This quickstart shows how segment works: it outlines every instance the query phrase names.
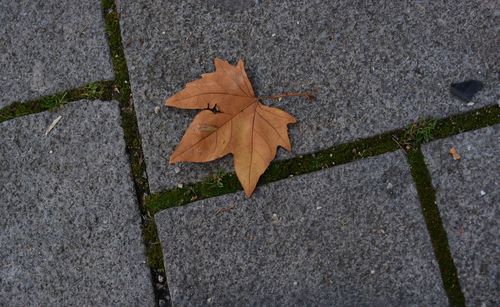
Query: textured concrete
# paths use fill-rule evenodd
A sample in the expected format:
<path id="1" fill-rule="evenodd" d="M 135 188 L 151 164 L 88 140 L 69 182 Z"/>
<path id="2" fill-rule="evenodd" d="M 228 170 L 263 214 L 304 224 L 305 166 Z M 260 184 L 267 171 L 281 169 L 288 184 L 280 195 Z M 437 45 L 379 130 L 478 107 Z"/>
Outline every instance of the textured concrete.
<path id="1" fill-rule="evenodd" d="M 105 34 L 100 2 L 87 0 L 81 1 L 59 0 L 30 1 L 26 0 L 20 1 L 0 0 L 0 108 L 14 101 L 31 99 L 80 86 L 95 81 L 113 79 L 113 73 Z"/>
<path id="2" fill-rule="evenodd" d="M 173 304 L 178 306 L 189 305 L 241 306 L 254 305 L 302 306 L 319 305 L 354 306 L 376 305 L 407 306 L 445 305 L 447 301 L 424 222 L 414 186 L 403 153 L 401 151 L 297 177 L 260 187 L 250 199 L 245 199 L 242 192 L 199 201 L 182 207 L 164 210 L 155 216 L 163 249 L 169 287 Z"/>
<path id="3" fill-rule="evenodd" d="M 153 294 L 141 236 L 140 221 L 121 128 L 118 104 L 114 102 L 80 101 L 68 105 L 55 113 L 45 112 L 0 123 L 0 306 L 144 306 L 153 305 Z M 44 136 L 46 129 L 59 114 L 63 117 L 48 136 Z"/>
<path id="4" fill-rule="evenodd" d="M 120 5 L 122 33 L 146 161 L 151 190 L 155 192 L 182 182 L 196 181 L 219 168 L 226 168 L 230 163 L 186 164 L 177 169 L 167 164 L 169 156 L 196 113 L 164 108 L 162 101 L 205 72 L 213 71 L 212 58 L 219 57 L 235 62 L 238 58 L 244 58 L 257 95 L 267 95 L 290 91 L 316 90 L 318 99 L 312 103 L 299 99 L 285 99 L 280 102 L 271 102 L 295 116 L 300 122 L 290 128 L 294 154 L 310 152 L 336 144 L 402 127 L 421 117 L 432 116 L 441 117 L 497 102 L 499 62 L 497 48 L 500 38 L 496 35 L 495 0 L 431 1 L 309 1 L 226 1 L 187 0 L 183 1 L 139 1 L 121 0 Z M 475 96 L 472 107 L 450 95 L 450 83 L 476 79 L 485 82 L 485 88 Z M 159 114 L 154 113 L 156 106 L 162 107 Z"/>
<path id="5" fill-rule="evenodd" d="M 437 193 L 437 202 L 449 240 L 451 251 L 457 267 L 460 281 L 468 306 L 500 306 L 500 281 L 499 277 L 500 261 L 500 165 L 498 161 L 498 154 L 500 150 L 500 125 L 487 128 L 462 134 L 449 138 L 433 142 L 423 147 L 424 154 L 432 175 L 432 181 Z M 461 156 L 461 160 L 456 161 L 450 156 L 449 151 L 454 146 Z"/>

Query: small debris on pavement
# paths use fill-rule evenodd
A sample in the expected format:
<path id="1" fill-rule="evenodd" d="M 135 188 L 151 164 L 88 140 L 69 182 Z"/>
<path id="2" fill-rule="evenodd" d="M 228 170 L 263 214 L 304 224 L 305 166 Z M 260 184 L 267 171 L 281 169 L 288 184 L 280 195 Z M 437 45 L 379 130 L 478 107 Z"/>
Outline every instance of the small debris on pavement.
<path id="1" fill-rule="evenodd" d="M 174 173 L 176 174 L 180 173 L 180 168 L 179 167 L 175 167 L 174 169 Z"/>
<path id="2" fill-rule="evenodd" d="M 451 84 L 451 86 L 450 90 L 453 95 L 464 101 L 469 101 L 473 98 L 476 93 L 480 91 L 483 87 L 483 83 L 477 80 L 468 80 L 463 82 L 455 83 Z"/>
<path id="3" fill-rule="evenodd" d="M 154 108 L 154 112 L 155 114 L 159 114 L 160 112 L 160 108 L 161 107 L 157 106 Z"/>
<path id="4" fill-rule="evenodd" d="M 455 147 L 452 147 L 449 152 L 452 156 L 454 160 L 460 160 L 461 158 L 461 157 L 458 153 Z"/>
<path id="5" fill-rule="evenodd" d="M 271 224 L 276 225 L 280 223 L 279 220 L 279 219 L 278 215 L 274 213 L 275 214 L 272 214 L 271 220 Z"/>
<path id="6" fill-rule="evenodd" d="M 177 184 L 178 189 L 179 188 L 183 188 L 183 184 L 182 183 L 178 183 L 180 184 Z"/>
<path id="7" fill-rule="evenodd" d="M 223 212 L 227 212 L 230 211 L 235 208 L 235 204 L 233 203 L 232 203 L 227 207 L 218 209 L 216 212 L 216 215 L 219 215 L 223 213 Z"/>
<path id="8" fill-rule="evenodd" d="M 44 136 L 45 135 L 46 137 L 50 132 L 57 124 L 62 118 L 62 116 L 58 116 L 49 126 L 45 132 Z"/>
<path id="9" fill-rule="evenodd" d="M 481 196 L 485 196 L 486 194 L 487 193 L 483 190 L 481 190 L 480 193 Z"/>
<path id="10" fill-rule="evenodd" d="M 470 103 L 465 104 L 470 107 L 473 106 L 474 106 L 475 103 L 473 102 L 468 102 Z"/>

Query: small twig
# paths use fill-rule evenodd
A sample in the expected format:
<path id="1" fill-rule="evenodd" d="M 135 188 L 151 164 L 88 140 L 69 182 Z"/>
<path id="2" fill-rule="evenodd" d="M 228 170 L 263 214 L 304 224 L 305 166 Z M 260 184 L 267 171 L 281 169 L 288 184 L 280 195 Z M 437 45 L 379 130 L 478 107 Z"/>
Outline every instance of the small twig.
<path id="1" fill-rule="evenodd" d="M 219 215 L 223 213 L 224 212 L 230 211 L 235 208 L 235 204 L 233 203 L 232 203 L 227 207 L 218 209 L 216 212 L 216 215 Z"/>
<path id="2" fill-rule="evenodd" d="M 61 120 L 62 116 L 58 116 L 51 124 L 47 129 L 48 130 L 46 130 L 44 135 L 47 136 L 50 132 L 57 124 L 60 120 Z"/>
<path id="3" fill-rule="evenodd" d="M 406 142 L 402 144 L 406 145 L 403 148 L 403 146 L 394 135 L 392 138 L 394 142 L 396 142 L 399 147 L 403 150 L 407 152 L 411 149 L 411 148 L 410 144 Z"/>
<path id="4" fill-rule="evenodd" d="M 279 100 L 284 97 L 293 97 L 297 96 L 306 97 L 306 99 L 311 100 L 311 101 L 316 99 L 315 95 L 311 92 L 286 92 L 284 93 L 275 95 L 267 96 L 261 96 L 256 98 L 261 99 L 266 99 Z"/>
<path id="5" fill-rule="evenodd" d="M 392 138 L 395 143 L 397 143 L 397 144 L 401 149 L 405 150 L 404 148 L 395 136 L 393 134 Z"/>

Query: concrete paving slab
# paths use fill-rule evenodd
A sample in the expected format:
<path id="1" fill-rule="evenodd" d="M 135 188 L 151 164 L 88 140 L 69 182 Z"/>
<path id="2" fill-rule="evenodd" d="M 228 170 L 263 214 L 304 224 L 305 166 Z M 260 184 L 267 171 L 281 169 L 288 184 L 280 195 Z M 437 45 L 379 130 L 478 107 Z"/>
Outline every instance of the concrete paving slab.
<path id="1" fill-rule="evenodd" d="M 287 99 L 271 104 L 282 108 L 298 119 L 298 124 L 290 126 L 294 155 L 311 152 L 337 144 L 403 127 L 421 117 L 441 117 L 497 103 L 499 62 L 497 47 L 500 42 L 496 34 L 495 1 L 484 0 L 443 2 L 435 1 L 325 1 L 219 1 L 213 0 L 159 1 L 126 1 L 120 1 L 121 27 L 147 167 L 152 193 L 181 183 L 197 181 L 218 169 L 228 169 L 232 163 L 186 164 L 177 169 L 166 162 L 196 113 L 162 107 L 163 100 L 180 90 L 184 84 L 198 78 L 202 73 L 213 71 L 213 58 L 218 57 L 235 62 L 240 58 L 245 59 L 248 73 L 257 95 L 269 95 L 283 92 L 317 90 L 317 101 L 311 103 L 301 99 Z M 450 95 L 450 84 L 468 79 L 477 79 L 485 82 L 485 88 L 475 97 L 472 106 Z M 158 115 L 154 109 L 162 106 Z M 281 151 L 281 157 L 289 157 Z"/>
<path id="2" fill-rule="evenodd" d="M 31 99 L 84 85 L 90 82 L 113 79 L 113 74 L 108 45 L 105 36 L 104 25 L 100 2 L 86 0 L 82 1 L 58 0 L 32 1 L 18 1 L 0 0 L 0 108 L 16 101 Z"/>
<path id="3" fill-rule="evenodd" d="M 497 157 L 500 150 L 500 124 L 494 126 L 458 135 L 445 139 L 426 144 L 423 148 L 424 155 L 431 172 L 433 185 L 436 190 L 437 203 L 446 229 L 451 250 L 458 271 L 460 283 L 468 306 L 496 306 L 500 304 L 500 281 L 499 277 L 500 261 L 500 165 Z M 454 160 L 448 151 L 454 146 L 461 157 L 459 161 Z"/>
<path id="4" fill-rule="evenodd" d="M 45 112 L 0 123 L 0 306 L 154 306 L 154 298 L 140 229 L 141 223 L 120 124 L 120 114 L 117 102 L 79 101 L 67 105 L 54 113 Z M 48 135 L 44 136 L 46 129 L 60 115 L 60 121 Z"/>
<path id="5" fill-rule="evenodd" d="M 393 306 L 422 305 L 445 305 L 447 301 L 417 196 L 403 152 L 396 152 L 261 186 L 249 200 L 239 193 L 199 201 L 185 206 L 165 210 L 155 215 L 163 250 L 168 282 L 173 304 L 177 306 L 198 305 L 232 306 L 267 305 L 290 306 L 296 305 L 307 306 L 327 305 L 346 306 L 387 305 Z"/>

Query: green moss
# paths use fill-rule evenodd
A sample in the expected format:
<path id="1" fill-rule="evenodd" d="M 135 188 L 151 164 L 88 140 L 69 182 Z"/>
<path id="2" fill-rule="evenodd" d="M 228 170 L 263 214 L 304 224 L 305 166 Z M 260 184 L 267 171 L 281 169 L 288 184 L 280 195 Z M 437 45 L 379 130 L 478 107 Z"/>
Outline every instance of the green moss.
<path id="1" fill-rule="evenodd" d="M 101 98 L 104 94 L 105 93 L 105 89 L 102 87 L 101 87 L 99 83 L 90 83 L 84 87 L 85 91 L 85 92 L 81 95 L 87 99 L 94 100 L 92 99 L 97 99 Z"/>
<path id="2" fill-rule="evenodd" d="M 465 300 L 459 282 L 457 271 L 450 250 L 446 232 L 444 228 L 436 201 L 435 191 L 432 185 L 431 178 L 427 168 L 425 164 L 423 154 L 418 146 L 408 152 L 407 157 L 413 179 L 414 179 L 420 200 L 422 211 L 431 240 L 434 251 L 441 273 L 444 288 L 447 294 L 451 306 L 465 306 Z"/>
<path id="3" fill-rule="evenodd" d="M 434 138 L 437 139 L 449 137 L 449 136 L 464 132 L 478 129 L 500 123 L 500 107 L 497 105 L 486 107 L 446 118 L 438 121 L 434 130 Z"/>
<path id="4" fill-rule="evenodd" d="M 423 143 L 428 142 L 433 139 L 433 134 L 435 130 L 437 122 L 435 119 L 422 119 L 415 123 L 411 124 L 406 130 L 402 137 L 401 142 L 407 150 L 413 147 L 414 148 L 419 146 Z"/>
<path id="5" fill-rule="evenodd" d="M 142 200 L 143 195 L 147 194 L 149 190 L 146 174 L 146 168 L 143 157 L 141 144 L 137 121 L 133 104 L 131 98 L 131 92 L 129 80 L 127 64 L 124 55 L 120 30 L 119 18 L 114 1 L 110 0 L 103 0 L 102 4 L 105 23 L 105 30 L 108 37 L 108 42 L 110 50 L 115 77 L 113 89 L 115 99 L 119 101 L 122 119 L 122 126 L 124 133 L 128 153 L 131 163 L 131 169 L 137 193 L 139 200 Z M 143 215 L 146 211 L 142 209 Z"/>
<path id="6" fill-rule="evenodd" d="M 147 246 L 146 250 L 148 262 L 148 265 L 155 270 L 159 272 L 164 272 L 163 257 L 161 246 L 158 236 L 157 231 L 156 225 L 154 219 L 149 215 L 145 220 L 143 224 L 143 236 Z"/>
<path id="7" fill-rule="evenodd" d="M 103 0 L 102 4 L 105 23 L 105 28 L 112 59 L 115 76 L 114 89 L 115 97 L 119 102 L 121 112 L 122 122 L 126 147 L 130 162 L 132 175 L 139 204 L 139 208 L 143 217 L 143 237 L 145 242 L 148 264 L 151 268 L 153 285 L 158 283 L 157 275 L 165 273 L 162 251 L 155 222 L 152 213 L 148 211 L 144 205 L 144 196 L 149 193 L 149 188 L 146 173 L 146 167 L 143 156 L 142 147 L 136 116 L 133 103 L 131 99 L 131 92 L 127 64 L 124 55 L 119 22 L 119 18 L 114 1 L 110 0 Z M 154 288 L 157 299 L 164 298 L 168 293 L 167 285 L 165 283 L 163 290 L 156 287 Z"/>
<path id="8" fill-rule="evenodd" d="M 83 99 L 88 99 L 92 100 L 96 99 L 103 100 L 110 100 L 112 95 L 112 89 L 113 81 L 100 81 L 67 91 L 46 96 L 40 98 L 35 100 L 15 102 L 1 109 L 0 110 L 0 122 L 12 119 L 18 117 L 46 111 L 56 110 L 66 103 Z"/>
<path id="9" fill-rule="evenodd" d="M 105 30 L 107 34 L 115 76 L 115 83 L 118 96 L 118 100 L 126 106 L 134 108 L 130 100 L 131 94 L 127 64 L 124 54 L 120 30 L 119 17 L 115 4 L 113 0 L 103 0 L 102 4 L 104 12 L 105 26 Z"/>
<path id="10" fill-rule="evenodd" d="M 217 196 L 234 192 L 242 189 L 237 177 L 233 173 L 223 174 L 219 174 L 216 180 L 211 176 L 198 183 L 187 185 L 181 188 L 175 188 L 167 191 L 149 195 L 146 197 L 145 204 L 146 207 L 151 214 L 154 214 L 164 209 L 179 206 L 197 200 Z"/>

